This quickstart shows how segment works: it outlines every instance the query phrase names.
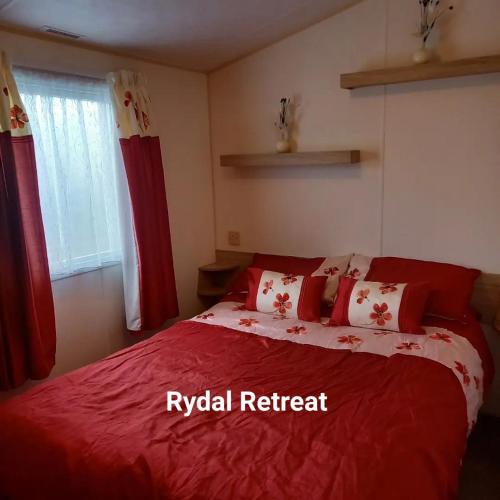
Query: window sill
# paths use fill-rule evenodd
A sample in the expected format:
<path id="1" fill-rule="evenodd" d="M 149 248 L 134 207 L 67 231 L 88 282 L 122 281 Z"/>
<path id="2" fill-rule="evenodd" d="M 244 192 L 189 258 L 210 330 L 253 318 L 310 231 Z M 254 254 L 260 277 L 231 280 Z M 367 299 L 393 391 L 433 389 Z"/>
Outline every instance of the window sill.
<path id="1" fill-rule="evenodd" d="M 112 267 L 121 266 L 121 262 L 110 262 L 97 267 L 87 268 L 76 271 L 72 273 L 56 275 L 51 277 L 51 282 L 54 282 L 70 278 L 84 274 L 99 271 L 108 268 Z"/>

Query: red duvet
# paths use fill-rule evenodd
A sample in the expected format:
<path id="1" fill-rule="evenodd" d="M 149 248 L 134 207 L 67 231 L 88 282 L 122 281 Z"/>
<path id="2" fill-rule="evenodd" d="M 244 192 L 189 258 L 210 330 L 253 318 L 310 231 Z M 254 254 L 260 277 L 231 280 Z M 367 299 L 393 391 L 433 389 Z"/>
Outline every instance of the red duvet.
<path id="1" fill-rule="evenodd" d="M 252 335 L 221 327 L 186 321 L 160 333 L 148 341 L 38 387 L 0 406 L 0 493 L 10 499 L 142 499 L 243 498 L 360 500 L 365 499 L 445 499 L 456 497 L 460 462 L 465 448 L 467 429 L 466 406 L 460 383 L 450 369 L 427 359 L 398 355 L 390 357 L 296 344 Z M 195 411 L 190 417 L 166 411 L 166 390 L 177 390 L 187 395 L 201 394 L 207 389 L 222 395 L 230 387 L 234 395 L 251 389 L 257 394 L 310 395 L 325 392 L 329 401 L 327 413 L 241 413 L 238 409 L 225 413 Z M 476 330 L 475 342 L 479 351 L 485 348 Z M 483 359 L 485 379 L 489 379 L 488 360 Z"/>

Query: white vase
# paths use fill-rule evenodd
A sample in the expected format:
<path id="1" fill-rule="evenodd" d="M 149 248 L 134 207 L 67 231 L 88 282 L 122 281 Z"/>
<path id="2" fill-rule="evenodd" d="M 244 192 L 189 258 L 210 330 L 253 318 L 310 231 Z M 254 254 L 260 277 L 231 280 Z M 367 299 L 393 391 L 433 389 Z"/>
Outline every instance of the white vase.
<path id="1" fill-rule="evenodd" d="M 276 143 L 276 149 L 277 153 L 288 153 L 290 150 L 290 143 L 288 139 L 288 134 L 286 131 L 282 131 L 280 140 Z"/>
<path id="2" fill-rule="evenodd" d="M 432 50 L 426 47 L 423 43 L 422 46 L 414 52 L 412 58 L 413 58 L 413 62 L 417 64 L 421 64 L 429 62 L 432 58 Z"/>

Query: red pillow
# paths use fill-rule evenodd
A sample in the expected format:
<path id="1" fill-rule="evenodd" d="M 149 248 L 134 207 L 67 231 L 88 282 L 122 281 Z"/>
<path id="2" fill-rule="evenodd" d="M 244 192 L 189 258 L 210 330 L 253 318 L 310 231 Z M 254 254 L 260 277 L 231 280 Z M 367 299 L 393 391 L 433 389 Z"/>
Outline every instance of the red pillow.
<path id="1" fill-rule="evenodd" d="M 237 293 L 248 292 L 248 282 L 247 267 L 241 271 L 237 273 L 233 279 L 229 282 L 228 289 L 229 293 Z"/>
<path id="2" fill-rule="evenodd" d="M 246 303 L 247 310 L 255 310 L 266 313 L 273 313 L 280 317 L 295 318 L 306 321 L 320 322 L 321 300 L 327 277 L 323 276 L 314 277 L 279 273 L 252 267 L 247 269 L 249 280 L 249 291 Z"/>
<path id="3" fill-rule="evenodd" d="M 428 284 L 424 283 L 387 283 L 357 280 L 341 276 L 338 293 L 330 321 L 330 326 L 353 326 L 374 329 L 388 330 L 416 334 L 424 334 L 421 324 L 429 292 Z"/>
<path id="4" fill-rule="evenodd" d="M 259 268 L 281 273 L 287 273 L 305 276 L 310 275 L 319 268 L 325 259 L 324 257 L 308 258 L 267 254 L 255 253 L 251 267 Z M 234 293 L 241 292 L 245 292 L 249 290 L 247 268 L 237 275 L 229 286 L 229 291 Z"/>
<path id="5" fill-rule="evenodd" d="M 410 283 L 415 282 L 428 282 L 430 289 L 430 295 L 427 306 L 426 312 L 432 314 L 452 319 L 462 320 L 467 315 L 470 300 L 473 290 L 474 281 L 479 277 L 480 271 L 450 264 L 392 257 L 372 258 L 370 269 L 365 278 L 370 281 L 389 281 Z"/>

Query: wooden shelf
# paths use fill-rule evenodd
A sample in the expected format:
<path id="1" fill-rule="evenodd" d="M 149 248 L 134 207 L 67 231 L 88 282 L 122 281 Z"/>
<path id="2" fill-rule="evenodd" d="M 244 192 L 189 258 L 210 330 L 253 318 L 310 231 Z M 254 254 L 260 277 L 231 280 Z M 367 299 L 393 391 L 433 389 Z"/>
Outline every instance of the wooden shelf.
<path id="1" fill-rule="evenodd" d="M 206 306 L 212 305 L 220 298 L 226 294 L 229 284 L 238 271 L 240 266 L 238 262 L 231 262 L 227 260 L 219 260 L 215 262 L 198 267 L 198 280 L 197 293 L 200 298 L 203 298 Z"/>
<path id="2" fill-rule="evenodd" d="M 421 64 L 409 66 L 368 71 L 345 74 L 340 75 L 340 82 L 341 88 L 348 89 L 353 89 L 372 86 L 394 84 L 427 80 L 493 73 L 500 72 L 500 55 L 478 57 L 445 62 L 440 62 Z"/>
<path id="3" fill-rule="evenodd" d="M 258 167 L 281 166 L 313 166 L 344 165 L 360 163 L 360 150 L 346 150 L 344 151 L 331 151 L 309 152 L 293 153 L 271 154 L 224 155 L 220 156 L 220 164 L 224 167 Z"/>

